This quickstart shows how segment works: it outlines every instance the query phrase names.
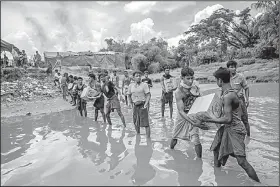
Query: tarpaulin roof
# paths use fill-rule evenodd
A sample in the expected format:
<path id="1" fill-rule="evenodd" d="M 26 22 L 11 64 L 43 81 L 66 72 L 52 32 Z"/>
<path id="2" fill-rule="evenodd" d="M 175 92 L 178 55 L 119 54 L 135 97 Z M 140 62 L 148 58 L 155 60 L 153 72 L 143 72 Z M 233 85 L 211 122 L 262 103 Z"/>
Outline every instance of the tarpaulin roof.
<path id="1" fill-rule="evenodd" d="M 88 66 L 106 68 L 116 68 L 125 69 L 125 54 L 121 53 L 107 52 L 96 52 L 98 53 L 90 52 L 60 52 L 58 53 L 62 56 L 61 65 L 64 66 Z M 53 67 L 56 63 L 57 52 L 44 52 L 45 60 L 46 61 L 51 63 Z"/>
<path id="2" fill-rule="evenodd" d="M 20 53 L 20 51 L 16 46 L 5 41 L 1 39 L 1 53 L 3 51 L 7 51 L 11 53 L 12 53 L 12 49 L 13 49 L 18 53 Z"/>

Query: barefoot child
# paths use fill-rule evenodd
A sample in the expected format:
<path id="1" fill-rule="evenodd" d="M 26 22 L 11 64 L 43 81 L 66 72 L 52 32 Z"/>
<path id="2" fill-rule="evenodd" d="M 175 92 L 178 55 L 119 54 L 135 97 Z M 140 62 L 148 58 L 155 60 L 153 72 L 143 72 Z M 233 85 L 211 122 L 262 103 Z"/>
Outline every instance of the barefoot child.
<path id="1" fill-rule="evenodd" d="M 91 98 L 93 99 L 97 99 L 94 102 L 93 107 L 94 105 L 95 111 L 95 121 L 97 121 L 98 115 L 98 111 L 100 111 L 102 115 L 104 123 L 106 123 L 106 117 L 104 111 L 104 97 L 102 93 L 97 97 Z M 101 84 L 98 82 L 97 82 L 95 74 L 91 73 L 90 75 L 89 73 L 90 81 L 89 86 L 94 89 L 100 92 L 101 92 Z"/>
<path id="2" fill-rule="evenodd" d="M 240 101 L 237 94 L 231 85 L 230 80 L 230 71 L 226 68 L 220 67 L 214 74 L 218 87 L 222 88 L 222 92 L 221 99 L 223 107 L 223 113 L 222 117 L 218 118 L 213 116 L 205 120 L 200 121 L 203 122 L 211 122 L 221 124 L 223 124 L 218 130 L 211 146 L 210 150 L 214 152 L 214 165 L 217 167 L 224 166 L 227 160 L 230 155 L 236 158 L 239 165 L 245 170 L 249 177 L 258 182 L 260 181 L 254 169 L 248 162 L 246 158 L 244 141 L 246 133 L 246 129 L 244 125 L 241 120 L 241 111 Z M 202 124 L 197 122 L 196 126 L 200 126 Z"/>
<path id="3" fill-rule="evenodd" d="M 72 91 L 71 91 L 73 98 L 73 105 L 71 106 L 76 106 L 77 100 L 77 93 L 76 88 L 78 83 L 78 79 L 77 76 L 74 76 L 73 87 Z"/>
<path id="4" fill-rule="evenodd" d="M 81 95 L 84 88 L 86 88 L 86 86 L 87 85 L 83 84 L 83 78 L 81 77 L 78 78 L 78 83 L 76 87 L 77 97 L 77 108 L 79 111 L 82 117 L 83 115 L 83 110 L 84 112 L 85 117 L 87 117 L 87 113 L 86 104 L 87 104 L 85 100 L 81 99 Z"/>
<path id="5" fill-rule="evenodd" d="M 150 130 L 149 121 L 148 108 L 147 108 L 151 97 L 150 92 L 149 85 L 141 81 L 141 72 L 137 71 L 133 73 L 133 78 L 134 76 L 135 83 L 130 84 L 128 89 L 128 93 L 130 106 L 132 105 L 133 109 L 133 123 L 134 123 L 137 134 L 140 134 L 140 127 L 145 127 L 147 137 L 150 138 Z"/>
<path id="6" fill-rule="evenodd" d="M 61 79 L 61 87 L 63 98 L 66 102 L 67 101 L 66 94 L 67 96 L 68 89 L 68 85 L 67 81 L 68 75 L 67 73 L 64 73 L 64 75 Z"/>
<path id="7" fill-rule="evenodd" d="M 108 77 L 107 74 L 101 74 L 100 77 L 100 79 L 102 83 L 102 87 L 101 89 L 103 93 L 107 98 L 106 107 L 106 111 L 105 113 L 107 121 L 110 124 L 108 125 L 112 125 L 111 119 L 110 118 L 110 114 L 113 109 L 116 109 L 117 112 L 120 117 L 125 128 L 126 126 L 126 125 L 124 117 L 121 111 L 120 101 L 119 100 L 117 94 L 118 89 L 116 89 L 114 84 L 110 81 L 108 81 Z"/>
<path id="8" fill-rule="evenodd" d="M 131 78 L 129 76 L 127 71 L 124 71 L 124 76 L 125 76 L 122 82 L 122 93 L 125 97 L 125 102 L 127 106 L 128 104 L 128 96 L 127 98 L 128 92 L 128 88 L 131 82 Z"/>

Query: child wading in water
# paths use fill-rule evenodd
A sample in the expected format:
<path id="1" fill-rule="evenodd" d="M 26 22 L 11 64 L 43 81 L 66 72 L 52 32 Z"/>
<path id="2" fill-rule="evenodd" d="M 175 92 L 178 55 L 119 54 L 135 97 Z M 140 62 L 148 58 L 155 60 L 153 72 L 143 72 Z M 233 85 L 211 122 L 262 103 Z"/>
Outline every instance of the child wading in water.
<path id="1" fill-rule="evenodd" d="M 150 127 L 149 123 L 148 106 L 150 99 L 151 95 L 150 94 L 150 90 L 148 84 L 141 81 L 141 72 L 134 72 L 133 75 L 135 82 L 130 84 L 128 89 L 128 93 L 130 105 L 132 104 L 133 110 L 133 123 L 134 123 L 137 134 L 140 134 L 140 127 L 145 127 L 147 137 L 150 138 Z"/>
<path id="2" fill-rule="evenodd" d="M 125 119 L 121 111 L 121 109 L 120 102 L 118 98 L 117 93 L 118 90 L 116 89 L 114 84 L 110 81 L 109 80 L 107 75 L 106 73 L 100 75 L 100 79 L 102 83 L 102 89 L 101 89 L 103 93 L 107 98 L 106 109 L 105 115 L 108 123 L 110 124 L 108 125 L 112 125 L 111 119 L 110 118 L 110 114 L 113 109 L 116 109 L 117 112 L 120 117 L 125 128 L 126 126 Z"/>
<path id="3" fill-rule="evenodd" d="M 210 150 L 214 152 L 214 165 L 217 167 L 224 166 L 227 160 L 230 155 L 236 158 L 239 165 L 245 170 L 249 177 L 258 182 L 260 181 L 254 169 L 248 162 L 246 158 L 244 141 L 246 133 L 246 129 L 244 125 L 241 120 L 241 108 L 239 99 L 237 94 L 231 86 L 230 79 L 230 72 L 227 68 L 220 67 L 214 74 L 218 86 L 222 88 L 222 93 L 221 98 L 223 109 L 223 113 L 222 117 L 218 118 L 212 116 L 211 118 L 198 122 L 193 125 L 198 127 L 203 126 L 200 122 L 211 122 L 215 123 L 224 124 L 218 130 L 211 146 Z"/>
<path id="4" fill-rule="evenodd" d="M 63 96 L 63 98 L 66 102 L 67 100 L 66 96 L 68 91 L 68 79 L 67 81 L 68 77 L 68 73 L 64 73 L 64 75 L 61 79 L 61 88 Z"/>
<path id="5" fill-rule="evenodd" d="M 77 76 L 74 76 L 73 87 L 72 91 L 71 92 L 73 99 L 73 105 L 71 106 L 76 106 L 77 100 L 77 92 L 76 88 L 78 83 L 78 79 Z"/>
<path id="6" fill-rule="evenodd" d="M 84 88 L 86 88 L 86 86 L 87 85 L 83 84 L 83 78 L 81 77 L 78 78 L 78 83 L 75 90 L 77 93 L 77 108 L 79 111 L 82 117 L 83 115 L 83 110 L 84 112 L 84 116 L 87 117 L 87 111 L 86 106 L 87 102 L 85 100 L 81 99 L 81 95 Z"/>
<path id="7" fill-rule="evenodd" d="M 124 76 L 125 76 L 122 82 L 122 93 L 125 97 L 125 102 L 127 106 L 128 104 L 128 96 L 127 98 L 128 92 L 128 88 L 131 82 L 131 78 L 129 76 L 127 71 L 124 71 Z"/>
<path id="8" fill-rule="evenodd" d="M 106 123 L 106 117 L 104 111 L 104 97 L 102 93 L 97 97 L 94 97 L 94 99 L 96 99 L 93 105 L 95 108 L 95 121 L 97 121 L 98 115 L 98 114 L 99 109 L 101 113 L 103 118 L 104 123 Z M 89 74 L 90 80 L 89 86 L 94 89 L 98 91 L 99 92 L 101 92 L 101 85 L 96 79 L 96 78 L 95 74 L 91 73 Z"/>

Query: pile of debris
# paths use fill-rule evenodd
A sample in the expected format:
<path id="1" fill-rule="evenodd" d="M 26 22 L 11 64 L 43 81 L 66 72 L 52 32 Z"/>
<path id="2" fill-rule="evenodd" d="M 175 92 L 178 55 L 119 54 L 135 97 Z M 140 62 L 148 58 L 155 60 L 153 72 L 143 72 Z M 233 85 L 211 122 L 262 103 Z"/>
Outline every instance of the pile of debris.
<path id="1" fill-rule="evenodd" d="M 2 82 L 1 85 L 1 97 L 3 97 L 6 95 L 10 95 L 13 97 L 8 97 L 7 101 L 9 102 L 23 100 L 28 101 L 38 99 L 48 99 L 51 97 L 55 97 L 60 95 L 60 89 L 54 86 L 54 84 L 50 79 L 40 80 L 28 77 L 23 77 L 25 78 L 11 82 Z"/>

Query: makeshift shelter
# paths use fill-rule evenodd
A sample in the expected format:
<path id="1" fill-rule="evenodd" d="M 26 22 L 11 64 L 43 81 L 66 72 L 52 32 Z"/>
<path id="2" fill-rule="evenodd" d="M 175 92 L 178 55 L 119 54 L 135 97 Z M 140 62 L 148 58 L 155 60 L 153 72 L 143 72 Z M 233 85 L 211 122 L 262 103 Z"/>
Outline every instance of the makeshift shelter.
<path id="1" fill-rule="evenodd" d="M 3 51 L 7 51 L 10 52 L 13 56 L 14 58 L 19 56 L 20 51 L 16 46 L 5 41 L 1 39 L 1 54 Z"/>
<path id="2" fill-rule="evenodd" d="M 111 52 L 92 52 L 88 51 L 90 52 L 58 52 L 60 53 L 58 54 L 62 56 L 61 63 L 62 66 L 87 66 L 105 68 L 114 68 L 125 69 L 125 54 L 123 53 Z M 49 63 L 53 66 L 53 68 L 56 63 L 57 59 L 57 52 L 44 52 L 44 54 L 45 62 Z"/>

